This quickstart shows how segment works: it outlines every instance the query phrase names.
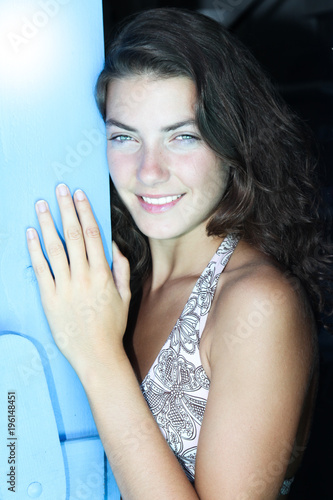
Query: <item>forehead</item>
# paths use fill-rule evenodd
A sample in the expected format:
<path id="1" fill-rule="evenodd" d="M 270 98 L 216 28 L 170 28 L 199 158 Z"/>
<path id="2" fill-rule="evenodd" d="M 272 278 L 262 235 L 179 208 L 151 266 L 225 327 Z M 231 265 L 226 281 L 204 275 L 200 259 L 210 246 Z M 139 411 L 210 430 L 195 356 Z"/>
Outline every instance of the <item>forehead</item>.
<path id="1" fill-rule="evenodd" d="M 107 91 L 106 112 L 106 118 L 112 118 L 116 120 L 123 121 L 129 120 L 137 122 L 145 118 L 160 121 L 164 119 L 171 120 L 195 118 L 196 88 L 194 83 L 191 79 L 184 77 L 160 78 L 149 76 L 132 76 L 127 78 L 116 79 L 109 83 Z"/>

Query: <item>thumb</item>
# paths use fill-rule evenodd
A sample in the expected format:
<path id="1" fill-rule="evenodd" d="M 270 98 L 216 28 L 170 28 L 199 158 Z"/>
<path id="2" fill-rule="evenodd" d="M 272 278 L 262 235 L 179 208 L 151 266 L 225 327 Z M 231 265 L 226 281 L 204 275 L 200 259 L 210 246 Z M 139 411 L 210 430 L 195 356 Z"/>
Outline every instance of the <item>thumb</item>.
<path id="1" fill-rule="evenodd" d="M 114 240 L 112 243 L 113 263 L 112 272 L 114 281 L 119 294 L 124 301 L 129 301 L 131 296 L 130 287 L 130 268 L 128 260 L 120 251 Z"/>

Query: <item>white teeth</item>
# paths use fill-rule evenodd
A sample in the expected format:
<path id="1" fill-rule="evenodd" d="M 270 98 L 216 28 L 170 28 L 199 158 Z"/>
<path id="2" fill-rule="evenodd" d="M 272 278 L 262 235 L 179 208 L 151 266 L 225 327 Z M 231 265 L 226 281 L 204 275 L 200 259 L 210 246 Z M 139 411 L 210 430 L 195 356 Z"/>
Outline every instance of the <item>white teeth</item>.
<path id="1" fill-rule="evenodd" d="M 173 201 L 174 201 L 181 197 L 181 195 L 178 195 L 174 196 L 170 196 L 158 198 L 151 198 L 142 196 L 142 199 L 147 203 L 155 205 L 162 205 L 170 203 Z"/>

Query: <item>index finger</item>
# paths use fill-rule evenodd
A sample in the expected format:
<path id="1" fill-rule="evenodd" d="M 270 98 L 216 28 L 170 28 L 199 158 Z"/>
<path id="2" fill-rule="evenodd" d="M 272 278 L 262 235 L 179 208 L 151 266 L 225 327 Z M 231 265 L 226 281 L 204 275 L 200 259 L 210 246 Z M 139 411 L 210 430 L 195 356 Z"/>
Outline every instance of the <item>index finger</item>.
<path id="1" fill-rule="evenodd" d="M 74 199 L 75 205 L 81 225 L 84 238 L 89 266 L 93 268 L 109 266 L 106 259 L 103 245 L 99 228 L 94 216 L 89 202 L 84 192 L 79 189 L 74 194 Z"/>

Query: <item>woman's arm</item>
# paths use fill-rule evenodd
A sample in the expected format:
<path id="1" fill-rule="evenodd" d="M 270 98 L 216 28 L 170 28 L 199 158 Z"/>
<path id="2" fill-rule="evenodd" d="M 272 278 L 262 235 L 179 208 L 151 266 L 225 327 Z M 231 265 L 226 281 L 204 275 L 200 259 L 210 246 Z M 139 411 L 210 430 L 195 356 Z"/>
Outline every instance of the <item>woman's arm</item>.
<path id="1" fill-rule="evenodd" d="M 47 204 L 37 203 L 37 214 L 54 278 L 43 255 L 36 231 L 32 228 L 28 233 L 28 246 L 33 267 L 37 276 L 43 307 L 56 343 L 78 374 L 88 397 L 100 437 L 123 498 L 127 500 L 186 499 L 198 499 L 196 493 L 162 435 L 147 405 L 128 359 L 123 349 L 122 340 L 126 326 L 130 296 L 128 263 L 115 246 L 113 257 L 113 275 L 106 261 L 99 232 L 87 199 L 79 200 L 80 191 L 74 194 L 75 208 L 68 190 L 66 195 L 61 195 L 57 188 L 57 196 L 61 214 L 69 261 L 55 228 Z"/>
<path id="2" fill-rule="evenodd" d="M 257 280 L 257 287 L 243 281 L 217 304 L 209 358 L 211 386 L 198 447 L 195 489 L 191 485 L 160 431 L 145 401 L 122 344 L 122 339 L 126 326 L 130 295 L 128 262 L 115 247 L 112 274 L 105 259 L 101 238 L 87 199 L 79 200 L 78 193 L 74 195 L 75 209 L 69 192 L 61 197 L 57 189 L 69 262 L 48 210 L 37 212 L 54 279 L 42 253 L 36 232 L 32 230 L 33 239 L 27 239 L 32 263 L 37 276 L 43 305 L 54 339 L 77 373 L 86 392 L 103 445 L 124 500 L 152 499 L 253 500 L 274 500 L 283 480 L 300 415 L 308 381 L 311 362 L 311 344 L 307 320 L 299 312 L 299 301 L 291 287 L 280 280 Z M 237 332 L 238 324 L 248 320 L 256 309 L 256 301 L 265 299 L 277 286 L 287 299 L 276 304 L 249 336 Z"/>
<path id="3" fill-rule="evenodd" d="M 200 498 L 214 498 L 244 500 L 275 500 L 285 478 L 288 463 L 291 458 L 296 434 L 313 371 L 316 355 L 315 331 L 312 313 L 297 281 L 291 281 L 270 266 L 250 268 L 230 280 L 230 285 L 221 292 L 214 307 L 214 316 L 210 325 L 211 339 L 208 350 L 211 385 L 198 446 L 195 487 Z"/>

